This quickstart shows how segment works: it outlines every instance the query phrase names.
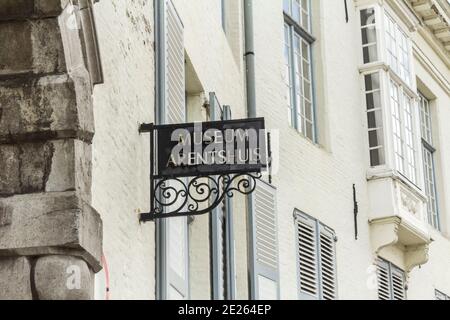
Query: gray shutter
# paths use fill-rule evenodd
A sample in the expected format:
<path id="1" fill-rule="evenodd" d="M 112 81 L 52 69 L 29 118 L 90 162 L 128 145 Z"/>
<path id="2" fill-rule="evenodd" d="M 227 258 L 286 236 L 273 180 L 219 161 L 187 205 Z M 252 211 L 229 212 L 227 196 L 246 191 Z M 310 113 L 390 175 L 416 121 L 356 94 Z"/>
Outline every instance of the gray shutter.
<path id="1" fill-rule="evenodd" d="M 321 299 L 328 300 L 335 300 L 337 297 L 336 255 L 335 244 L 335 236 L 334 232 L 325 226 L 319 224 L 320 233 L 319 238 L 320 262 L 321 295 Z"/>
<path id="2" fill-rule="evenodd" d="M 225 300 L 226 284 L 226 259 L 225 254 L 226 250 L 225 245 L 225 235 L 224 228 L 226 224 L 225 217 L 225 202 L 222 205 L 214 209 L 211 214 L 211 241 L 212 239 L 211 248 L 213 275 L 212 274 L 213 296 L 213 300 Z M 210 121 L 217 121 L 222 119 L 222 113 L 220 104 L 215 93 L 211 92 L 209 95 L 210 113 Z"/>
<path id="3" fill-rule="evenodd" d="M 171 0 L 165 0 L 165 17 L 164 21 L 165 25 L 164 35 L 165 39 L 165 70 L 164 74 L 165 80 L 165 123 L 171 124 L 178 123 L 183 123 L 186 121 L 185 90 L 185 69 L 184 46 L 184 27 Z M 166 219 L 165 223 L 167 268 L 166 272 L 167 276 L 167 299 L 171 300 L 188 299 L 188 223 L 186 217 Z"/>
<path id="4" fill-rule="evenodd" d="M 390 274 L 389 265 L 386 261 L 380 260 L 377 263 L 377 267 L 378 289 L 378 296 L 379 300 L 391 300 L 391 293 Z"/>
<path id="5" fill-rule="evenodd" d="M 300 300 L 320 299 L 319 276 L 318 264 L 319 266 L 317 247 L 318 249 L 317 238 L 317 222 L 306 215 L 300 214 L 296 216 L 296 220 L 298 240 L 297 251 L 298 249 L 298 269 L 300 292 Z"/>
<path id="6" fill-rule="evenodd" d="M 380 258 L 377 262 L 378 289 L 378 295 L 380 300 L 406 300 L 406 284 L 405 273 L 400 269 L 396 267 L 390 263 Z"/>
<path id="7" fill-rule="evenodd" d="M 255 299 L 260 300 L 274 300 L 279 299 L 279 272 L 278 249 L 276 203 L 276 189 L 272 186 L 262 181 L 258 181 L 253 199 L 254 214 L 255 212 L 254 228 L 255 262 L 254 260 L 255 270 Z"/>
<path id="8" fill-rule="evenodd" d="M 406 300 L 405 283 L 405 273 L 401 270 L 393 266 L 391 266 L 391 270 L 392 292 L 392 300 Z"/>

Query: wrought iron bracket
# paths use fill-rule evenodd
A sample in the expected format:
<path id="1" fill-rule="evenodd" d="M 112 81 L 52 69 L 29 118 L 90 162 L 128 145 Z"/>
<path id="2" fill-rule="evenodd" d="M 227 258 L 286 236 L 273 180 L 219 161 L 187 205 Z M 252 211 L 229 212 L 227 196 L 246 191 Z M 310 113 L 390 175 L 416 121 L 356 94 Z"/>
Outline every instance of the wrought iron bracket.
<path id="1" fill-rule="evenodd" d="M 155 157 L 154 142 L 155 136 L 154 132 L 155 128 L 154 124 L 142 124 L 139 129 L 139 133 L 150 133 L 150 212 L 140 214 L 140 222 L 146 222 L 175 217 L 196 216 L 210 213 L 222 203 L 227 197 L 232 198 L 237 193 L 248 195 L 255 191 L 257 180 L 262 179 L 262 173 L 258 172 L 252 173 L 230 174 L 225 174 L 213 176 L 207 175 L 203 175 L 192 177 L 174 178 L 156 179 L 155 174 Z M 271 153 L 270 146 L 269 141 L 269 153 Z"/>

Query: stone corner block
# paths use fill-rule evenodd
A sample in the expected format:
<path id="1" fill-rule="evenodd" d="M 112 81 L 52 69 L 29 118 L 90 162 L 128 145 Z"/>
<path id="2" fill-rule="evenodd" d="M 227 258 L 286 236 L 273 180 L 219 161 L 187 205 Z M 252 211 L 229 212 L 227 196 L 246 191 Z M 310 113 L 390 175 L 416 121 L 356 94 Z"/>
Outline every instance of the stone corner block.
<path id="1" fill-rule="evenodd" d="M 9 256 L 13 255 L 26 256 L 39 256 L 52 254 L 76 256 L 84 259 L 95 272 L 101 271 L 102 237 L 102 222 L 99 214 L 75 192 L 62 192 L 58 193 L 49 193 L 21 195 L 5 198 L 0 198 L 0 208 L 10 208 L 10 223 L 0 228 L 0 256 Z"/>
<path id="2" fill-rule="evenodd" d="M 52 255 L 38 258 L 35 264 L 33 278 L 38 300 L 89 300 L 93 299 L 94 285 L 94 276 L 92 272 L 85 261 L 77 257 L 57 255 Z"/>
<path id="3" fill-rule="evenodd" d="M 13 258 L 0 258 L 0 300 L 33 300 L 31 285 L 31 264 L 27 257 L 15 257 Z"/>

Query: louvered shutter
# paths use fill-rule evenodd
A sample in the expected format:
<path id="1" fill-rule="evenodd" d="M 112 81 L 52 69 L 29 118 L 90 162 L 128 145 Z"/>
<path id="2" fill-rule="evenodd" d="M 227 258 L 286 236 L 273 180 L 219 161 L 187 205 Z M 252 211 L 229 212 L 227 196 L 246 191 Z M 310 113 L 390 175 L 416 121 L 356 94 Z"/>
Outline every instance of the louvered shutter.
<path id="1" fill-rule="evenodd" d="M 165 0 L 164 38 L 165 48 L 164 52 L 165 56 L 164 73 L 165 95 L 165 123 L 172 124 L 186 122 L 185 89 L 185 69 L 184 46 L 184 31 L 183 25 L 171 0 Z M 186 217 L 168 219 L 164 221 L 166 238 L 167 278 L 167 298 L 171 300 L 179 300 L 188 298 L 188 225 Z M 174 209 L 177 208 L 178 204 L 174 204 Z"/>
<path id="2" fill-rule="evenodd" d="M 255 299 L 260 300 L 275 300 L 279 299 L 279 272 L 278 249 L 277 228 L 276 205 L 276 189 L 272 186 L 262 181 L 258 181 L 253 199 L 254 213 L 254 233 L 255 259 L 254 263 L 255 267 L 255 275 L 256 295 Z"/>
<path id="3" fill-rule="evenodd" d="M 406 300 L 405 283 L 405 275 L 403 271 L 394 266 L 391 266 L 391 270 L 392 292 L 392 300 Z"/>
<path id="4" fill-rule="evenodd" d="M 377 262 L 378 289 L 378 296 L 380 300 L 406 300 L 406 284 L 405 273 L 400 269 L 396 267 L 390 263 L 380 258 Z"/>
<path id="5" fill-rule="evenodd" d="M 335 300 L 337 297 L 336 265 L 335 238 L 334 232 L 328 228 L 320 224 L 319 225 L 319 230 L 320 234 L 319 241 L 320 263 L 321 295 L 321 299 L 326 300 Z"/>
<path id="6" fill-rule="evenodd" d="M 298 271 L 300 284 L 300 300 L 320 299 L 319 281 L 318 258 L 318 251 L 316 221 L 304 215 L 298 215 L 296 219 L 298 238 L 298 243 L 297 247 L 298 253 Z"/>
<path id="7" fill-rule="evenodd" d="M 225 216 L 225 203 L 215 209 L 214 208 L 210 217 L 211 225 L 211 249 L 213 273 L 213 300 L 224 300 L 226 291 L 226 274 L 227 270 L 226 265 L 227 261 L 226 256 L 226 242 L 225 237 L 226 233 L 224 231 L 226 225 Z M 217 121 L 222 119 L 222 113 L 220 104 L 215 93 L 211 92 L 209 95 L 210 113 L 210 121 Z"/>
<path id="8" fill-rule="evenodd" d="M 380 260 L 379 259 L 377 266 L 378 288 L 378 298 L 381 300 L 391 300 L 391 293 L 390 274 L 389 265 L 386 261 Z"/>

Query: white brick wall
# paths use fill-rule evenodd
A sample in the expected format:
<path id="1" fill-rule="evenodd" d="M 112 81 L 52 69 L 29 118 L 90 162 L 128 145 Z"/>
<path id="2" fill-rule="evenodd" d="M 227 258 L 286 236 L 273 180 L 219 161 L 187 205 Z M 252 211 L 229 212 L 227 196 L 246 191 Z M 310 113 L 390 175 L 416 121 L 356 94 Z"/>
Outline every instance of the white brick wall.
<path id="1" fill-rule="evenodd" d="M 339 299 L 377 299 L 376 291 L 366 283 L 374 276 L 370 271 L 375 257 L 370 242 L 366 172 L 369 164 L 366 117 L 358 62 L 360 58 L 359 19 L 351 1 L 349 1 L 349 23 L 345 23 L 344 2 L 332 0 L 314 1 L 314 35 L 317 39 L 314 50 L 319 132 L 319 145 L 313 145 L 288 126 L 285 102 L 283 47 L 283 22 L 282 5 L 280 1 L 258 1 L 255 10 L 256 75 L 258 115 L 266 117 L 266 127 L 280 130 L 280 170 L 273 180 L 278 192 L 281 293 L 283 299 L 297 299 L 296 241 L 293 216 L 294 207 L 314 216 L 336 231 Z M 96 86 L 94 96 L 96 135 L 94 141 L 93 204 L 102 215 L 104 223 L 104 248 L 111 274 L 111 298 L 153 298 L 155 289 L 154 223 L 139 225 L 136 212 L 148 210 L 148 137 L 137 135 L 138 123 L 152 121 L 154 108 L 153 1 L 107 1 L 96 4 L 95 11 L 106 84 Z M 206 93 L 215 91 L 221 103 L 232 105 L 234 119 L 245 117 L 245 93 L 241 60 L 242 40 L 236 39 L 241 29 L 237 27 L 227 39 L 221 27 L 218 1 L 204 0 L 187 1 L 173 0 L 185 25 L 185 42 L 186 52 Z M 437 121 L 439 144 L 438 156 L 441 213 L 450 216 L 450 130 L 445 121 L 450 118 L 450 93 L 444 90 L 420 63 L 416 62 L 417 75 L 437 97 Z M 450 263 L 450 240 L 435 232 L 430 251 L 430 262 L 420 269 L 415 268 L 410 277 L 408 297 L 412 299 L 434 297 L 434 287 L 450 295 L 450 277 L 447 271 Z M 197 219 L 190 228 L 191 288 L 192 298 L 209 297 L 208 224 L 206 217 Z M 235 203 L 237 274 L 238 298 L 248 297 L 245 197 L 236 197 Z M 450 79 L 450 72 L 419 35 L 413 39 L 446 78 Z M 359 240 L 354 239 L 352 184 L 356 184 L 359 207 Z M 450 230 L 450 218 L 445 218 L 444 232 L 448 237 Z"/>
<path id="2" fill-rule="evenodd" d="M 110 291 L 111 299 L 125 299 L 132 298 L 153 299 L 155 296 L 154 223 L 139 224 L 138 213 L 149 211 L 149 135 L 138 135 L 138 127 L 140 123 L 153 121 L 154 109 L 154 57 L 153 6 L 151 1 L 115 1 L 102 1 L 96 4 L 94 9 L 105 80 L 104 84 L 95 87 L 94 96 L 95 136 L 93 144 L 93 205 L 102 216 L 104 228 L 104 252 L 108 263 L 111 280 Z"/>

